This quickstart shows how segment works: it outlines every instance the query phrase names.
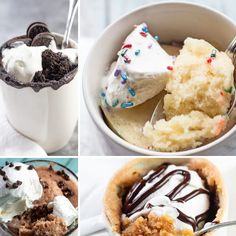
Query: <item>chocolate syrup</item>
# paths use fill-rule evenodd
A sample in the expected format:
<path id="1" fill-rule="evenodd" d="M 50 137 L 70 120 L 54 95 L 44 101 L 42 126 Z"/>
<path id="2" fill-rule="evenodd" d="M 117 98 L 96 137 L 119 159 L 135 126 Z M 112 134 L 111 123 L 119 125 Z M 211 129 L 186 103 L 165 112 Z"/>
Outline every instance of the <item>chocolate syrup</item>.
<path id="1" fill-rule="evenodd" d="M 177 175 L 181 175 L 183 178 L 181 182 L 165 196 L 172 201 L 184 203 L 196 197 L 201 194 L 205 194 L 209 195 L 209 191 L 202 188 L 196 189 L 184 196 L 179 198 L 175 198 L 181 191 L 189 185 L 191 179 L 191 175 L 189 171 L 178 169 L 172 171 L 166 174 L 156 183 L 150 188 L 144 192 L 138 197 L 137 196 L 146 184 L 151 183 L 155 179 L 161 176 L 168 168 L 169 164 L 163 164 L 155 171 L 149 175 L 145 177 L 133 186 L 127 195 L 123 205 L 123 212 L 129 217 L 135 213 L 141 211 L 145 206 L 140 207 L 139 209 L 135 210 L 142 202 L 152 194 L 165 185 L 173 176 Z M 198 228 L 200 223 L 206 220 L 209 213 L 209 210 L 195 217 L 195 219 L 185 214 L 178 209 L 177 210 L 179 214 L 178 219 L 183 222 L 192 226 L 192 227 L 195 232 Z M 150 204 L 150 205 L 148 208 L 154 207 Z M 162 205 L 158 207 L 163 207 Z"/>

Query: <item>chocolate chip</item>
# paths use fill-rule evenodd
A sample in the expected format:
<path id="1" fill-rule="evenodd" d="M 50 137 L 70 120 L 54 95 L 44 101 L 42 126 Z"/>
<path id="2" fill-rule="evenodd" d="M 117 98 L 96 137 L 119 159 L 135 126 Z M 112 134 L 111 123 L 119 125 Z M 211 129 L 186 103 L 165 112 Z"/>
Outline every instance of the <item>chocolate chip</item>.
<path id="1" fill-rule="evenodd" d="M 54 170 L 51 164 L 48 168 L 50 170 Z"/>
<path id="2" fill-rule="evenodd" d="M 10 184 L 8 183 L 6 183 L 5 187 L 8 188 L 10 188 Z"/>
<path id="3" fill-rule="evenodd" d="M 13 183 L 11 187 L 13 189 L 19 188 L 18 187 L 17 183 Z"/>
<path id="4" fill-rule="evenodd" d="M 21 166 L 16 166 L 15 168 L 18 172 L 21 168 Z"/>
<path id="5" fill-rule="evenodd" d="M 5 181 L 9 180 L 10 179 L 6 176 L 4 176 L 3 179 Z"/>
<path id="6" fill-rule="evenodd" d="M 46 32 L 42 33 L 41 33 L 36 36 L 35 37 L 32 42 L 31 46 L 44 46 L 48 47 L 49 46 L 51 42 L 55 40 L 54 36 L 50 33 Z"/>
<path id="7" fill-rule="evenodd" d="M 9 167 L 14 167 L 14 164 L 11 162 L 9 165 Z"/>
<path id="8" fill-rule="evenodd" d="M 33 165 L 29 165 L 27 169 L 29 170 L 33 170 L 34 168 L 34 166 Z"/>
<path id="9" fill-rule="evenodd" d="M 71 190 L 67 187 L 66 187 L 62 189 L 63 195 L 68 198 L 69 197 L 73 196 L 74 195 L 72 191 L 73 190 Z"/>
<path id="10" fill-rule="evenodd" d="M 6 166 L 10 164 L 9 163 L 7 160 L 5 163 Z"/>
<path id="11" fill-rule="evenodd" d="M 70 179 L 68 175 L 66 174 L 62 177 L 66 180 L 69 181 Z"/>
<path id="12" fill-rule="evenodd" d="M 57 175 L 61 176 L 66 180 L 68 180 L 66 181 L 70 180 L 70 177 L 66 174 L 64 170 L 59 171 L 55 172 L 57 173 Z"/>
<path id="13" fill-rule="evenodd" d="M 49 32 L 49 30 L 46 24 L 41 22 L 35 22 L 33 23 L 28 27 L 27 32 L 27 36 L 32 39 L 33 39 L 39 34 L 45 32 Z"/>
<path id="14" fill-rule="evenodd" d="M 41 181 L 40 179 L 41 184 L 44 189 L 48 189 L 49 186 L 48 185 L 46 181 Z"/>
<path id="15" fill-rule="evenodd" d="M 3 176 L 7 175 L 6 174 L 4 170 L 3 172 L 2 168 L 0 171 L 0 175 Z"/>
<path id="16" fill-rule="evenodd" d="M 19 186 L 22 185 L 22 181 L 17 180 L 16 184 Z"/>
<path id="17" fill-rule="evenodd" d="M 60 188 L 64 187 L 64 182 L 63 181 L 59 181 L 57 185 L 58 185 L 59 189 Z"/>

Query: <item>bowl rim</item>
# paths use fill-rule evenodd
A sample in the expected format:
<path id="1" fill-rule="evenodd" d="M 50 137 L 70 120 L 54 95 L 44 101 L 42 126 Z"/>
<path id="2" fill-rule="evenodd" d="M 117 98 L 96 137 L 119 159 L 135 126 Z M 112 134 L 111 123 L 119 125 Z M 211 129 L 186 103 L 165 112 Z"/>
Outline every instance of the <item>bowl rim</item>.
<path id="1" fill-rule="evenodd" d="M 195 148 L 187 150 L 175 152 L 163 152 L 150 150 L 136 146 L 123 139 L 112 131 L 107 125 L 100 114 L 99 119 L 96 119 L 98 113 L 94 112 L 92 99 L 90 99 L 90 95 L 88 87 L 88 81 L 86 72 L 88 71 L 90 67 L 89 64 L 92 54 L 96 48 L 98 42 L 102 39 L 103 35 L 122 20 L 138 12 L 154 6 L 167 5 L 187 6 L 201 9 L 206 10 L 212 13 L 216 14 L 221 17 L 230 24 L 234 25 L 236 28 L 236 23 L 231 19 L 223 13 L 217 10 L 203 4 L 196 3 L 192 3 L 185 1 L 164 1 L 162 2 L 145 4 L 123 15 L 106 27 L 95 41 L 93 45 L 90 50 L 85 62 L 82 74 L 82 87 L 83 95 L 86 106 L 91 118 L 99 129 L 103 133 L 110 139 L 119 145 L 127 150 L 129 150 L 139 154 L 150 156 L 184 156 L 196 154 L 207 150 L 220 143 L 231 136 L 236 130 L 236 124 L 228 131 L 223 135 L 215 140 L 205 145 Z"/>

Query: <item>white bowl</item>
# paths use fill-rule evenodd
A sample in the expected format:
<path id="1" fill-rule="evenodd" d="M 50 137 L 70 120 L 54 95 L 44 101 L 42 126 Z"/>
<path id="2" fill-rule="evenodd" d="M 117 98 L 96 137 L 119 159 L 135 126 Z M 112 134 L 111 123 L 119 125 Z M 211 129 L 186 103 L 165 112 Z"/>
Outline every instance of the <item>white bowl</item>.
<path id="1" fill-rule="evenodd" d="M 117 144 L 121 145 L 124 149 L 129 150 L 128 154 L 161 155 L 190 155 L 199 153 L 218 144 L 227 138 L 235 132 L 236 125 L 216 140 L 208 144 L 194 149 L 173 153 L 152 151 L 138 147 L 129 143 L 114 133 L 107 125 L 104 121 L 99 106 L 99 93 L 101 86 L 101 81 L 107 68 L 116 57 L 116 54 L 119 50 L 122 43 L 128 34 L 132 31 L 133 25 L 145 22 L 148 24 L 151 33 L 160 35 L 161 42 L 182 41 L 188 37 L 199 38 L 203 39 L 217 46 L 221 50 L 225 50 L 230 42 L 236 35 L 236 24 L 226 16 L 219 12 L 210 8 L 197 4 L 182 2 L 162 2 L 148 5 L 141 7 L 122 17 L 105 29 L 92 48 L 86 61 L 83 73 L 83 92 L 86 105 L 91 116 L 96 124 L 102 132 Z"/>

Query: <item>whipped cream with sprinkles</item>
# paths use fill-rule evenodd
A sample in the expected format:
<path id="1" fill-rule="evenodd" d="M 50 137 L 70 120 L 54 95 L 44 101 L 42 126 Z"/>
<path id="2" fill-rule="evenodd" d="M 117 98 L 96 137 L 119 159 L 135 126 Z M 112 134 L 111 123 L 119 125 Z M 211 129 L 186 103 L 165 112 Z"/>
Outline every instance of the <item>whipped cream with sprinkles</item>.
<path id="1" fill-rule="evenodd" d="M 135 28 L 126 39 L 118 53 L 118 57 L 117 61 L 112 63 L 109 71 L 103 81 L 101 94 L 102 100 L 102 105 L 114 108 L 130 108 L 140 104 L 153 97 L 164 89 L 171 72 L 171 69 L 173 65 L 173 57 L 168 55 L 161 47 L 158 42 L 159 38 L 158 36 L 152 36 L 149 32 L 147 24 L 143 23 L 135 27 Z"/>

